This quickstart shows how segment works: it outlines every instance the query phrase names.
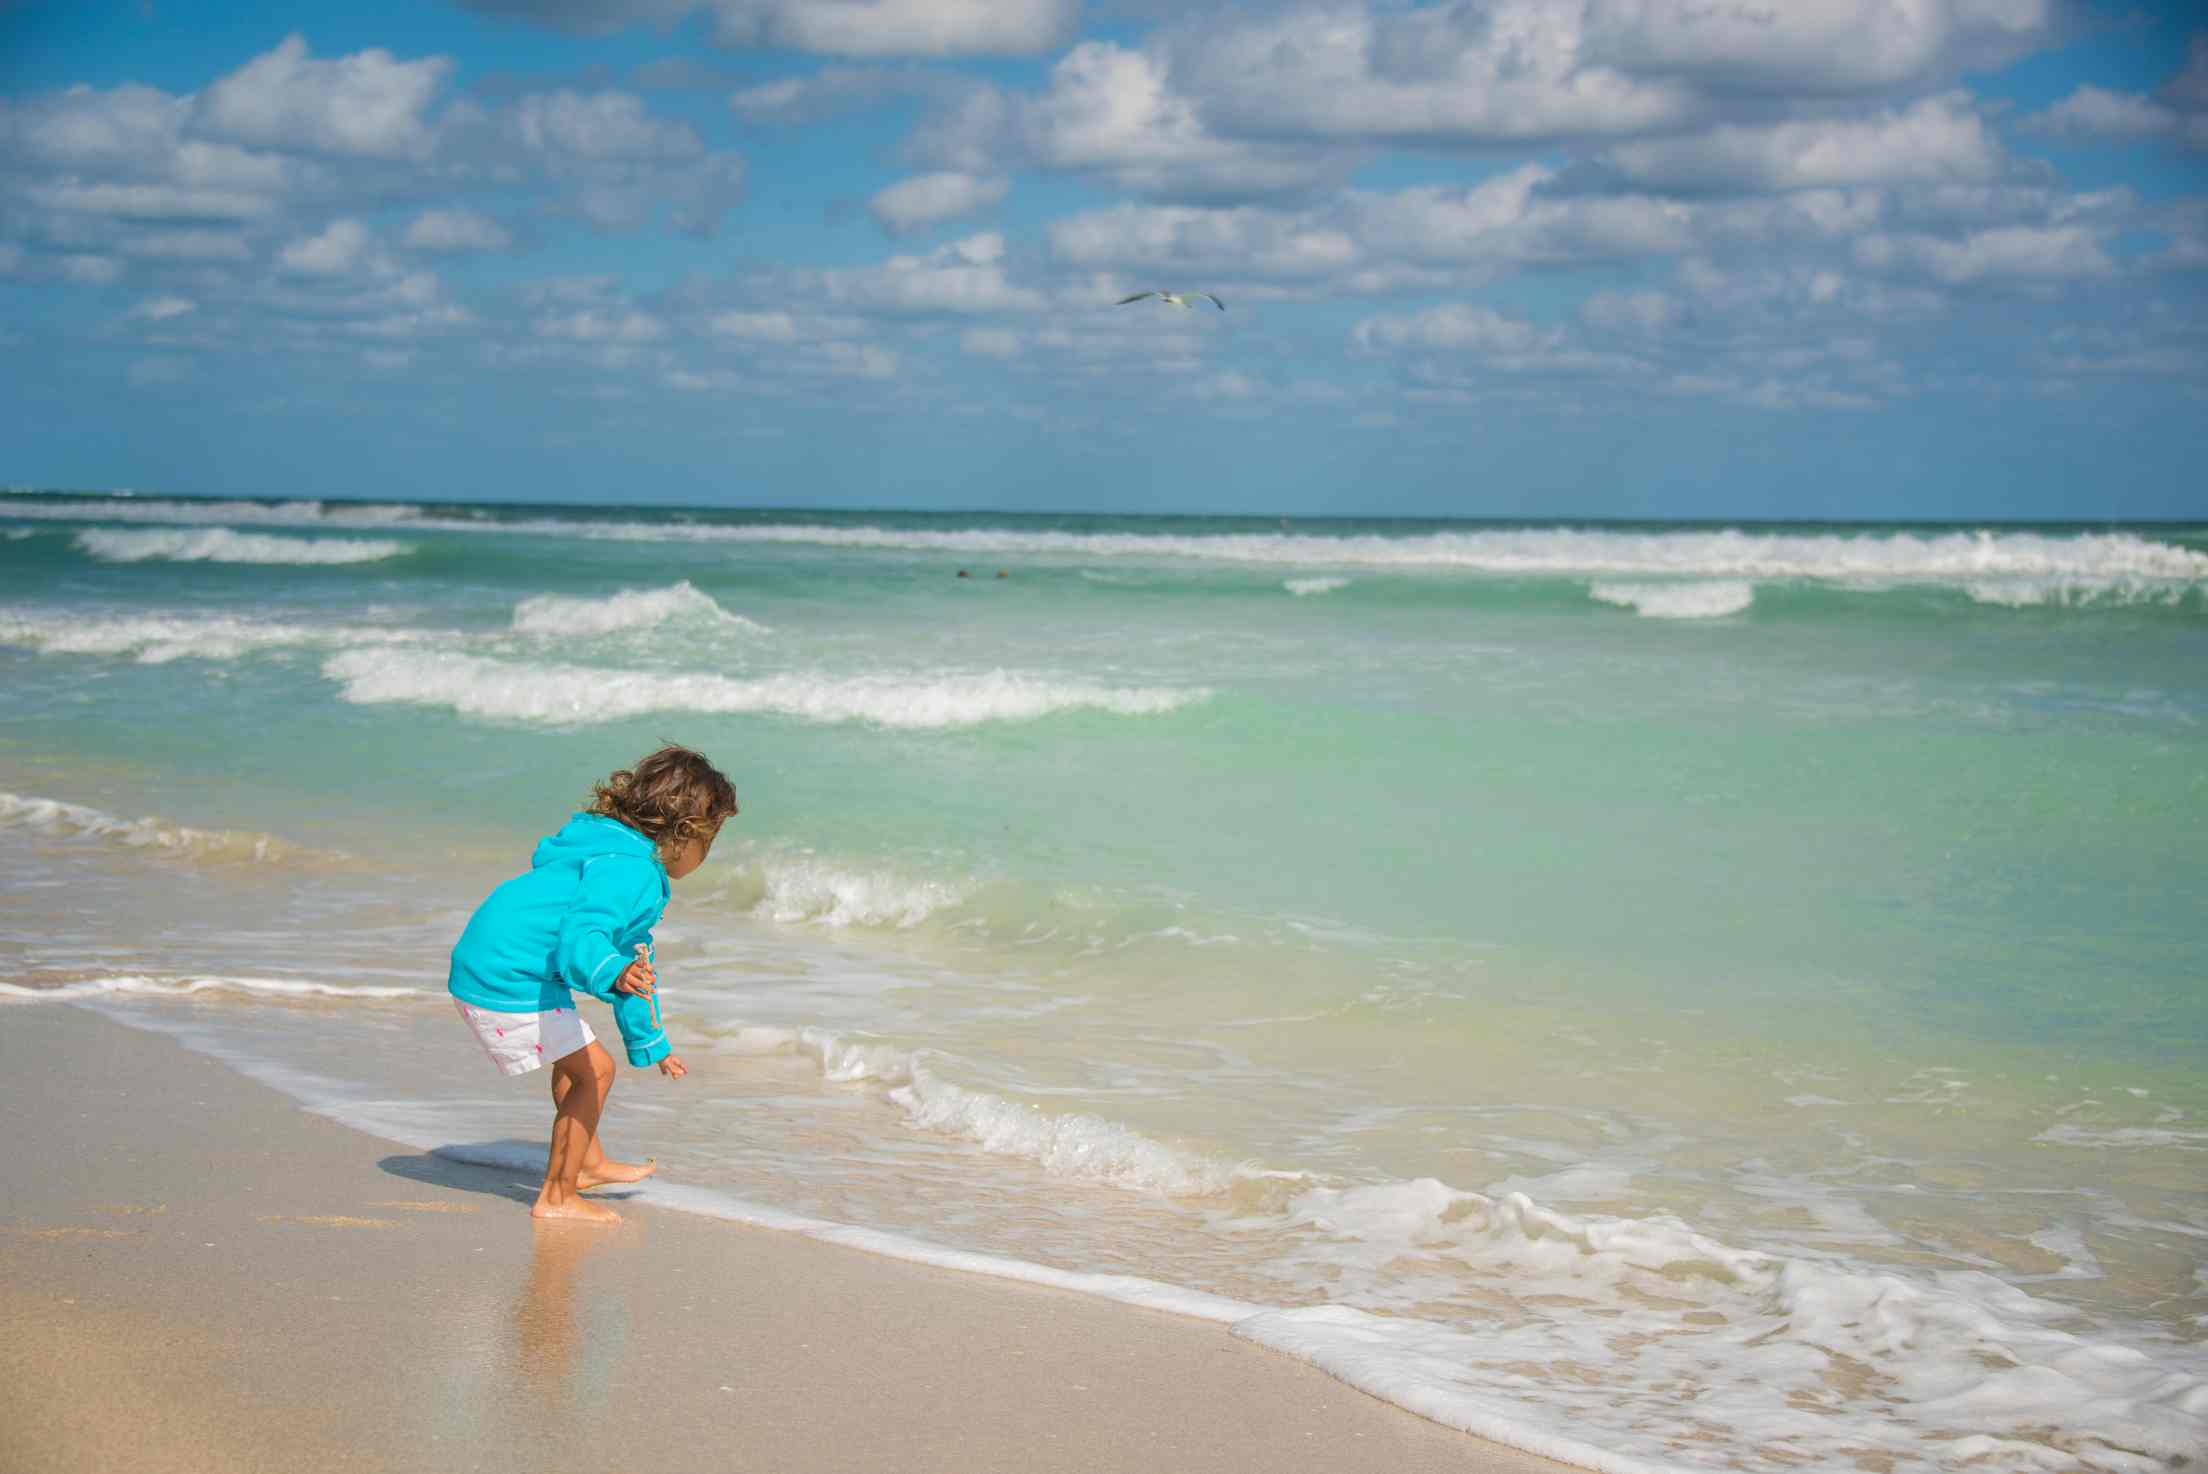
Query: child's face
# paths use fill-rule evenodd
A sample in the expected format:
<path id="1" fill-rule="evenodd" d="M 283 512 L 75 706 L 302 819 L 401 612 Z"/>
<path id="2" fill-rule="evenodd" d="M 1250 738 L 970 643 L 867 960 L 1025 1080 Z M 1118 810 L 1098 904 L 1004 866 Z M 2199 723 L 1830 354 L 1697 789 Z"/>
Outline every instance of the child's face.
<path id="1" fill-rule="evenodd" d="M 666 869 L 670 879 L 682 879 L 700 867 L 707 857 L 718 832 L 717 826 L 712 830 L 689 837 L 674 857 L 667 862 Z"/>

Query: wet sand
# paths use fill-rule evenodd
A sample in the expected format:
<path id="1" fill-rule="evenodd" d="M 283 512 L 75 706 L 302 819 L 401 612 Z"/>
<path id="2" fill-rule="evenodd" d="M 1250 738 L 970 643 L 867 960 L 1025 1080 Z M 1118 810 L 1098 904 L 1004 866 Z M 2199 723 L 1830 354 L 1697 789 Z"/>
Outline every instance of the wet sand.
<path id="1" fill-rule="evenodd" d="M 511 1171 L 458 1165 L 345 1128 L 172 1042 L 69 1005 L 22 1005 L 0 1009 L 0 1150 L 8 1188 L 0 1232 L 0 1466 L 11 1471 L 538 1471 L 574 1459 L 588 1467 L 661 1471 L 1007 1471 L 1310 1470 L 1522 1474 L 1566 1468 L 1425 1421 L 1212 1325 L 1042 1287 L 907 1264 L 812 1240 L 632 1204 L 613 1230 L 530 1222 L 535 1183 Z"/>

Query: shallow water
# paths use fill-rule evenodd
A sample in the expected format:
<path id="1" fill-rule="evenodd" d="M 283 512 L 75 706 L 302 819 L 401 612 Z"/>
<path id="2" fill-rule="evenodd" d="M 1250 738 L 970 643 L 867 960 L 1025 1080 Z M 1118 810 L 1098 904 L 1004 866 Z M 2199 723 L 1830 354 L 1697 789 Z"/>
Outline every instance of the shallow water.
<path id="1" fill-rule="evenodd" d="M 2208 782 L 2208 542 L 2201 529 L 1572 528 L 278 504 L 0 498 L 0 974 L 12 1000 L 84 999 L 178 1031 L 341 1117 L 421 1144 L 535 1141 L 542 1092 L 489 1074 L 445 1012 L 441 956 L 468 910 L 603 773 L 666 735 L 700 746 L 734 773 L 745 808 L 661 928 L 669 1022 L 695 1078 L 624 1082 L 614 1125 L 711 1201 L 776 1209 L 1066 1272 L 1106 1271 L 1155 1283 L 1424 1413 L 1607 1467 L 2157 1468 L 2199 1451 L 2208 1417 L 2208 994 L 2198 894 Z"/>

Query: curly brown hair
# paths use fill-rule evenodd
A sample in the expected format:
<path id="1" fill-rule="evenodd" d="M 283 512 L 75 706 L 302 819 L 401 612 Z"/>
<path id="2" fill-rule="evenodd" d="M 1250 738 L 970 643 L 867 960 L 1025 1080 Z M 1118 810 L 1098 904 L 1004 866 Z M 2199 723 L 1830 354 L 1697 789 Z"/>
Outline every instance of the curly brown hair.
<path id="1" fill-rule="evenodd" d="M 624 823 L 653 841 L 663 862 L 671 860 L 691 838 L 715 833 L 724 820 L 740 811 L 734 787 L 702 754 L 681 745 L 666 744 L 639 760 L 632 768 L 619 770 L 593 786 L 586 811 Z"/>

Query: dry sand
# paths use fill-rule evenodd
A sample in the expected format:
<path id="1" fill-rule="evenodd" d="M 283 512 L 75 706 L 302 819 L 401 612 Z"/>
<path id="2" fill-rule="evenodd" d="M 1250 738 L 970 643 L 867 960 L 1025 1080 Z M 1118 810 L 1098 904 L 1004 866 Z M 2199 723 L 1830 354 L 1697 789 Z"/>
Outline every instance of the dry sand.
<path id="1" fill-rule="evenodd" d="M 460 1166 L 338 1126 L 168 1040 L 66 1005 L 8 1007 L 0 1047 L 6 1205 L 0 1229 L 0 1469 L 10 1474 L 140 1471 L 534 1471 L 567 1466 L 620 1471 L 1192 1471 L 1560 1471 L 1565 1467 L 1466 1437 L 1362 1394 L 1297 1361 L 1235 1339 L 1221 1327 L 1039 1287 L 917 1266 L 791 1236 L 632 1205 L 618 1229 L 534 1225 L 526 1213 L 535 1185 L 512 1172 Z"/>

